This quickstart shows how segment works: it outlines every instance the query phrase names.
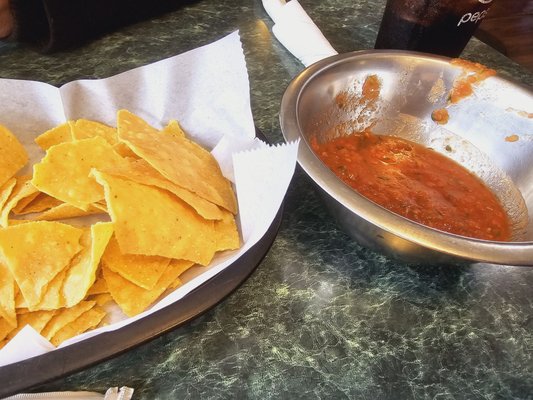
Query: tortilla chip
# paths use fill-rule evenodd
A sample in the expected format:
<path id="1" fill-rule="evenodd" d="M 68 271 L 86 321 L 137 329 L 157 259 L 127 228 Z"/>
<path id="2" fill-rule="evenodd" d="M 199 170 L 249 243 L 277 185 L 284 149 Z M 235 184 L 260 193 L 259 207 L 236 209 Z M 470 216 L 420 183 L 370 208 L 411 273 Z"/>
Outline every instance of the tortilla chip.
<path id="1" fill-rule="evenodd" d="M 113 146 L 114 149 L 117 153 L 118 154 L 124 158 L 126 158 L 139 159 L 139 158 L 126 144 L 122 142 L 119 142 Z"/>
<path id="2" fill-rule="evenodd" d="M 60 143 L 68 142 L 72 141 L 71 127 L 69 122 L 66 122 L 51 129 L 43 133 L 36 138 L 35 141 L 40 148 L 46 151 L 51 147 Z"/>
<path id="3" fill-rule="evenodd" d="M 23 215 L 33 213 L 37 213 L 45 211 L 55 207 L 59 205 L 64 204 L 62 201 L 48 195 L 47 193 L 37 192 L 33 198 L 31 196 L 26 198 L 31 200 L 22 207 L 23 202 L 19 202 L 16 207 L 12 210 L 14 214 Z"/>
<path id="4" fill-rule="evenodd" d="M 158 255 L 164 257 L 190 260 L 205 265 L 209 264 L 215 252 L 215 235 L 213 221 L 203 219 L 191 208 L 179 199 L 159 189 L 119 178 L 97 171 L 93 171 L 97 181 L 104 186 L 106 199 L 110 214 L 115 227 L 115 235 L 119 244 L 121 251 L 126 254 Z"/>
<path id="5" fill-rule="evenodd" d="M 196 264 L 187 260 L 183 260 L 173 259 L 170 264 L 172 269 L 173 268 L 176 272 L 178 277 L 179 276 L 180 276 Z"/>
<path id="6" fill-rule="evenodd" d="M 109 126 L 102 123 L 90 120 L 84 119 L 78 119 L 71 126 L 72 135 L 75 140 L 80 140 L 84 139 L 91 138 L 98 136 L 103 138 L 111 145 L 118 143 L 117 133 L 115 128 Z"/>
<path id="7" fill-rule="evenodd" d="M 216 243 L 216 247 L 217 251 L 238 249 L 240 246 L 240 239 L 234 215 L 226 210 L 223 219 L 219 221 L 215 221 Z"/>
<path id="8" fill-rule="evenodd" d="M 27 205 L 31 203 L 40 193 L 37 189 L 31 191 L 34 193 L 31 193 L 20 199 L 17 203 L 12 209 L 11 211 L 15 214 L 17 215 L 21 215 L 23 210 L 27 207 Z"/>
<path id="9" fill-rule="evenodd" d="M 174 183 L 234 213 L 238 212 L 236 198 L 229 181 L 223 176 L 217 161 L 209 152 L 197 144 L 185 138 L 174 135 L 162 135 L 156 130 L 139 117 L 126 110 L 119 110 L 117 118 L 118 139 L 124 142 L 139 156 L 144 159 L 165 177 Z"/>
<path id="10" fill-rule="evenodd" d="M 152 289 L 156 284 L 170 262 L 169 258 L 157 256 L 148 256 L 122 253 L 115 237 L 113 237 L 109 243 L 102 258 L 104 265 L 112 271 L 121 275 L 122 277 L 139 286 L 146 289 Z"/>
<path id="11" fill-rule="evenodd" d="M 217 205 L 206 200 L 192 192 L 174 184 L 163 176 L 143 159 L 132 160 L 117 167 L 101 170 L 115 176 L 126 178 L 135 182 L 150 186 L 154 186 L 168 191 L 177 196 L 196 210 L 199 215 L 206 219 L 219 220 L 223 218 L 222 210 Z"/>
<path id="12" fill-rule="evenodd" d="M 0 260 L 0 317 L 3 317 L 8 323 L 14 327 L 16 327 L 17 323 L 15 307 L 15 282 L 13 277 L 9 269 Z"/>
<path id="13" fill-rule="evenodd" d="M 16 325 L 14 326 L 6 320 L 4 318 L 0 317 L 0 341 L 1 341 L 7 337 L 17 326 Z"/>
<path id="14" fill-rule="evenodd" d="M 0 187 L 16 174 L 19 170 L 23 168 L 28 161 L 28 155 L 22 144 L 18 140 L 13 133 L 12 133 L 4 126 L 0 125 Z"/>
<path id="15" fill-rule="evenodd" d="M 93 295 L 88 297 L 87 300 L 91 301 L 95 301 L 98 306 L 102 307 L 110 302 L 114 301 L 113 300 L 112 296 L 108 293 L 101 293 L 99 294 Z"/>
<path id="16" fill-rule="evenodd" d="M 61 290 L 64 280 L 66 276 L 66 269 L 61 271 L 47 284 L 43 294 L 40 301 L 37 305 L 33 306 L 28 306 L 29 311 L 48 310 L 53 310 L 58 309 L 65 306 L 65 301 L 62 295 Z"/>
<path id="17" fill-rule="evenodd" d="M 101 136 L 87 139 L 55 145 L 48 150 L 46 156 L 37 164 L 33 166 L 34 175 L 32 181 L 33 185 L 41 191 L 66 203 L 84 210 L 88 209 L 91 203 L 98 202 L 104 198 L 102 187 L 95 182 L 89 175 L 92 168 L 99 168 L 112 167 L 120 164 L 123 160 Z"/>
<path id="18" fill-rule="evenodd" d="M 30 325 L 36 332 L 41 333 L 45 326 L 49 322 L 56 312 L 56 310 L 49 311 L 41 311 L 27 312 L 22 314 L 18 314 L 18 324 L 17 328 L 13 330 L 8 334 L 7 339 L 10 340 L 21 330 L 27 325 Z"/>
<path id="19" fill-rule="evenodd" d="M 0 188 L 0 212 L 10 196 L 15 186 L 16 186 L 17 180 L 16 178 L 11 178 L 1 187 Z"/>
<path id="20" fill-rule="evenodd" d="M 108 223 L 100 222 L 95 224 L 91 225 L 89 237 L 83 236 L 81 241 L 84 248 L 75 258 L 70 266 L 67 270 L 65 279 L 62 288 L 62 293 L 67 307 L 71 307 L 80 302 L 86 295 L 89 289 L 96 280 L 96 273 L 100 260 L 113 233 L 113 223 Z"/>
<path id="21" fill-rule="evenodd" d="M 79 240 L 83 232 L 82 230 L 62 223 L 41 221 L 43 222 L 30 222 L 6 228 L 0 230 L 0 251 L 3 255 L 4 260 L 16 281 L 26 301 L 27 306 L 31 308 L 39 303 L 44 292 L 46 285 L 61 271 L 68 265 L 73 256 L 81 250 Z"/>
<path id="22" fill-rule="evenodd" d="M 84 313 L 94 307 L 96 303 L 95 301 L 83 301 L 72 307 L 68 308 L 64 308 L 58 311 L 50 320 L 46 325 L 40 334 L 48 340 L 51 340 L 54 335 L 60 330 L 68 324 L 72 323 L 74 321 Z"/>
<path id="23" fill-rule="evenodd" d="M 88 210 L 83 210 L 79 208 L 66 203 L 62 203 L 41 213 L 32 218 L 35 221 L 50 221 L 80 217 L 88 216 L 90 215 L 106 213 L 106 211 L 102 210 L 100 204 L 97 208 L 96 203 L 89 205 Z"/>
<path id="24" fill-rule="evenodd" d="M 21 312 L 20 310 L 23 309 L 27 309 L 26 301 L 25 300 L 22 294 L 18 288 L 18 286 L 16 286 L 15 289 L 15 306 L 17 314 Z"/>
<path id="25" fill-rule="evenodd" d="M 173 135 L 179 137 L 185 137 L 185 133 L 182 129 L 178 121 L 174 120 L 170 120 L 167 125 L 163 128 L 162 133 L 167 134 Z"/>
<path id="26" fill-rule="evenodd" d="M 103 276 L 98 276 L 95 281 L 94 283 L 89 289 L 87 293 L 87 296 L 96 295 L 98 294 L 109 293 L 108 287 L 106 282 Z"/>
<path id="27" fill-rule="evenodd" d="M 196 264 L 186 260 L 179 260 L 173 259 L 170 264 L 170 267 L 174 269 L 175 272 L 178 277 L 169 287 L 172 289 L 174 289 L 182 285 L 183 284 L 181 280 L 179 277 L 188 270 Z"/>
<path id="28" fill-rule="evenodd" d="M 65 326 L 54 335 L 50 341 L 53 345 L 57 346 L 66 340 L 85 332 L 90 329 L 94 328 L 102 321 L 106 314 L 104 310 L 97 306 L 94 307 L 83 313 L 75 320 Z"/>
<path id="29" fill-rule="evenodd" d="M 17 178 L 17 182 L 10 196 L 2 209 L 0 216 L 0 225 L 4 227 L 9 226 L 9 215 L 11 211 L 17 204 L 20 200 L 32 195 L 38 192 L 36 188 L 32 184 L 30 180 L 30 176 L 22 176 Z"/>
<path id="30" fill-rule="evenodd" d="M 118 274 L 112 271 L 104 265 L 102 268 L 104 278 L 106 281 L 111 295 L 123 312 L 130 317 L 139 314 L 145 310 L 158 299 L 169 286 L 178 279 L 179 270 L 169 264 L 161 277 L 155 286 L 149 290 L 142 288 L 132 283 Z"/>

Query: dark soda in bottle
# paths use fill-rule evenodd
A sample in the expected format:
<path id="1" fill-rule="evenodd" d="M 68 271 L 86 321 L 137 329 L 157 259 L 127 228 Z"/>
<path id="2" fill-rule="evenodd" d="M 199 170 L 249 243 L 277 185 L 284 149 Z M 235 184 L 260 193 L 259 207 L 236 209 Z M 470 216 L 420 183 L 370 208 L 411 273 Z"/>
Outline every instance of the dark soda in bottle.
<path id="1" fill-rule="evenodd" d="M 450 57 L 458 57 L 461 53 L 479 25 L 486 15 L 493 0 L 388 0 L 386 6 L 375 45 L 375 49 L 400 49 L 417 51 L 442 55 Z"/>

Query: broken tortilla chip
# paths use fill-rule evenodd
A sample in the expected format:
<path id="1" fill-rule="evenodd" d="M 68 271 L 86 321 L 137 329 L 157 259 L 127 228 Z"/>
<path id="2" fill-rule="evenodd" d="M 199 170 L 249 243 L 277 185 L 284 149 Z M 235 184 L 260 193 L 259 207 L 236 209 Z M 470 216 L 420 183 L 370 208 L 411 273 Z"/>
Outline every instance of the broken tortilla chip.
<path id="1" fill-rule="evenodd" d="M 59 144 L 50 148 L 43 159 L 33 166 L 34 175 L 31 182 L 37 189 L 80 209 L 87 210 L 92 203 L 100 201 L 104 198 L 102 187 L 95 182 L 89 175 L 92 168 L 100 168 L 111 167 L 120 164 L 123 160 L 101 136 L 92 138 Z"/>
<path id="2" fill-rule="evenodd" d="M 51 147 L 60 143 L 68 142 L 72 141 L 72 137 L 70 124 L 71 123 L 67 122 L 60 125 L 54 127 L 38 136 L 35 140 L 36 144 L 42 149 L 46 151 Z"/>
<path id="3" fill-rule="evenodd" d="M 17 323 L 16 317 L 15 302 L 15 282 L 13 277 L 11 273 L 7 267 L 0 260 L 0 317 L 3 317 L 11 326 L 16 327 Z"/>
<path id="4" fill-rule="evenodd" d="M 11 211 L 17 204 L 20 200 L 32 195 L 38 192 L 36 188 L 32 184 L 29 176 L 22 176 L 17 178 L 17 181 L 15 186 L 12 190 L 11 194 L 8 199 L 5 203 L 0 214 L 0 225 L 6 228 L 9 224 L 9 215 Z"/>
<path id="5" fill-rule="evenodd" d="M 209 264 L 215 253 L 215 235 L 213 222 L 202 218 L 184 202 L 162 190 L 113 176 L 97 171 L 93 171 L 97 181 L 105 187 L 105 195 L 110 215 L 115 227 L 115 235 L 119 244 L 121 251 L 126 254 L 156 255 L 164 257 L 190 260 L 205 265 Z"/>
<path id="6" fill-rule="evenodd" d="M 64 341 L 96 327 L 102 321 L 106 314 L 106 313 L 100 306 L 93 306 L 92 308 L 86 311 L 73 321 L 63 327 L 52 337 L 50 341 L 54 346 L 58 346 Z"/>
<path id="7" fill-rule="evenodd" d="M 102 258 L 104 265 L 114 272 L 119 274 L 126 279 L 135 284 L 146 289 L 152 289 L 156 284 L 170 262 L 169 258 L 158 256 L 148 256 L 122 253 L 115 237 L 113 237 L 109 243 Z"/>
<path id="8" fill-rule="evenodd" d="M 72 307 L 86 297 L 88 290 L 92 286 L 96 279 L 96 272 L 103 254 L 113 233 L 113 224 L 109 222 L 101 222 L 91 225 L 89 236 L 83 235 L 81 241 L 84 248 L 74 259 L 72 263 L 66 271 L 66 276 L 62 286 L 62 294 L 65 300 L 66 307 Z"/>
<path id="9" fill-rule="evenodd" d="M 177 196 L 196 210 L 200 216 L 206 219 L 215 220 L 219 220 L 223 218 L 222 210 L 217 205 L 206 200 L 192 192 L 177 185 L 168 180 L 143 159 L 129 160 L 128 162 L 114 168 L 102 169 L 102 172 L 108 173 L 112 175 L 122 177 L 145 185 L 154 186 L 168 191 Z"/>
<path id="10" fill-rule="evenodd" d="M 180 272 L 178 268 L 169 264 L 155 286 L 149 290 L 143 288 L 136 285 L 104 266 L 102 267 L 104 279 L 106 280 L 110 294 L 121 309 L 127 316 L 134 316 L 144 311 L 162 295 L 165 290 L 177 280 Z"/>
<path id="11" fill-rule="evenodd" d="M 68 308 L 64 308 L 58 311 L 50 320 L 42 330 L 41 335 L 47 339 L 47 340 L 51 340 L 54 335 L 61 329 L 74 321 L 85 312 L 92 308 L 96 303 L 95 301 L 83 301 L 72 307 Z"/>
<path id="12" fill-rule="evenodd" d="M 0 187 L 17 173 L 21 169 L 25 166 L 28 161 L 28 154 L 23 146 L 11 131 L 4 126 L 0 125 Z"/>
<path id="13" fill-rule="evenodd" d="M 3 208 L 5 204 L 10 196 L 17 182 L 17 178 L 11 178 L 1 187 L 0 188 L 0 213 Z"/>
<path id="14" fill-rule="evenodd" d="M 82 249 L 79 243 L 83 230 L 63 223 L 42 221 L 43 222 L 31 222 L 0 229 L 0 251 L 8 268 L 11 272 L 29 308 L 38 304 L 44 292 L 46 285 L 62 270 L 69 264 L 71 259 Z"/>
<path id="15" fill-rule="evenodd" d="M 119 140 L 124 142 L 139 156 L 144 159 L 161 174 L 172 182 L 236 214 L 237 210 L 237 202 L 229 180 L 223 176 L 217 161 L 209 152 L 187 138 L 174 135 L 162 135 L 156 130 L 139 117 L 126 110 L 119 110 L 117 116 L 117 127 Z"/>
<path id="16" fill-rule="evenodd" d="M 238 249 L 240 246 L 240 239 L 234 215 L 228 211 L 224 211 L 224 216 L 222 220 L 216 221 L 214 225 L 216 234 L 216 247 L 217 251 Z"/>
<path id="17" fill-rule="evenodd" d="M 75 140 L 79 140 L 96 137 L 97 136 L 104 138 L 110 145 L 115 145 L 118 141 L 116 129 L 114 128 L 99 122 L 85 119 L 79 119 L 71 124 L 71 129 L 72 135 Z"/>

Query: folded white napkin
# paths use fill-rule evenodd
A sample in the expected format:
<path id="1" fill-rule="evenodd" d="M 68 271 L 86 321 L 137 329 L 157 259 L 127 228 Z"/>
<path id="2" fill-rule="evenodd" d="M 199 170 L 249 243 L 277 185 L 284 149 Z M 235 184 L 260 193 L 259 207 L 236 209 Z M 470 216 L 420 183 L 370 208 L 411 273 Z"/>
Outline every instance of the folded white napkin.
<path id="1" fill-rule="evenodd" d="M 55 400 L 61 399 L 68 400 L 131 400 L 134 390 L 131 388 L 123 386 L 119 389 L 118 387 L 113 387 L 108 389 L 105 394 L 95 392 L 81 391 L 52 392 L 36 393 L 24 393 L 9 397 L 3 400 Z"/>
<path id="2" fill-rule="evenodd" d="M 332 46 L 302 7 L 297 0 L 292 0 L 288 2 L 284 0 L 262 0 L 265 9 L 274 22 L 272 31 L 277 39 L 296 57 L 307 67 L 315 62 L 327 57 L 337 54 L 337 52 Z"/>

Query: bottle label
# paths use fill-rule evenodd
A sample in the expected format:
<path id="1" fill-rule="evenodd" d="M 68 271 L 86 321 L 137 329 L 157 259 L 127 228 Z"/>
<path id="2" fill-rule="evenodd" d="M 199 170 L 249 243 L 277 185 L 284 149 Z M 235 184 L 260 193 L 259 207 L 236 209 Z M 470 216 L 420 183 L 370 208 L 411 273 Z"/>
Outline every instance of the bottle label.
<path id="1" fill-rule="evenodd" d="M 486 16 L 489 8 L 490 6 L 487 9 L 481 12 L 467 13 L 466 13 L 462 16 L 457 24 L 458 27 L 464 24 L 471 23 L 478 23 L 482 21 Z M 485 4 L 489 4 L 494 0 L 478 0 L 480 3 Z"/>

